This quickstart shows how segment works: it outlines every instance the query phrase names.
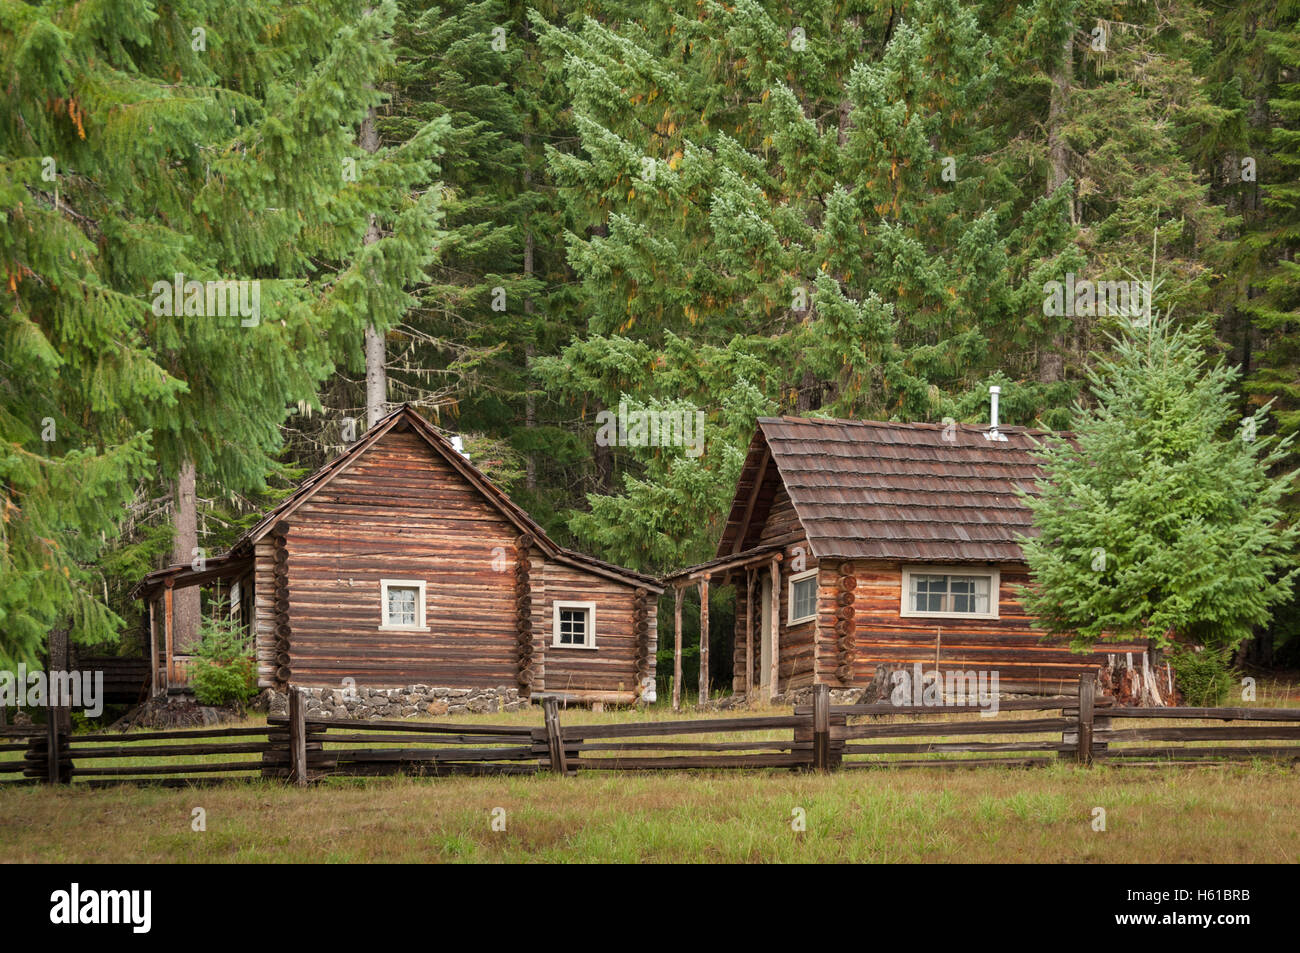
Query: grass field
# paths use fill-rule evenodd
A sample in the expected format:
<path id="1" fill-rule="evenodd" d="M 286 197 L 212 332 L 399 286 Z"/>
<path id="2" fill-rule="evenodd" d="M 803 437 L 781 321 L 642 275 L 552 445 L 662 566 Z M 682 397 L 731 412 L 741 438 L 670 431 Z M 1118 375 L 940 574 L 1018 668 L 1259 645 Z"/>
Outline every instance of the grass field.
<path id="1" fill-rule="evenodd" d="M 188 789 L 166 789 L 128 784 L 108 789 L 0 788 L 0 862 L 364 862 L 368 861 L 735 862 L 1293 862 L 1300 861 L 1300 775 L 1293 767 L 1259 763 L 1230 767 L 1080 768 L 1065 763 L 1031 770 L 1004 768 L 851 771 L 822 776 L 780 770 L 732 772 L 587 773 L 569 777 L 332 780 L 304 790 L 259 780 Z M 564 724 L 699 717 L 660 708 L 645 712 L 564 711 Z M 474 723 L 540 724 L 539 710 L 455 719 L 471 730 Z M 1270 693 L 1257 704 L 1292 706 L 1291 692 Z M 195 808 L 205 811 L 206 831 L 191 829 Z M 1105 831 L 1094 830 L 1094 808 L 1105 809 Z"/>
<path id="2" fill-rule="evenodd" d="M 1269 767 L 1116 770 L 1055 766 L 1039 770 L 871 771 L 818 776 L 785 772 L 614 774 L 487 779 L 464 778 L 337 781 L 305 790 L 259 781 L 185 790 L 140 787 L 58 790 L 29 787 L 0 792 L 0 860 L 8 862 L 313 862 L 437 861 L 654 862 L 1135 862 L 1293 863 L 1300 860 L 1300 786 L 1293 768 Z M 195 807 L 205 810 L 207 831 L 191 830 Z M 1106 831 L 1093 831 L 1093 810 L 1106 810 Z M 494 808 L 504 808 L 505 831 L 493 830 Z M 796 808 L 802 809 L 806 830 L 795 831 Z"/>

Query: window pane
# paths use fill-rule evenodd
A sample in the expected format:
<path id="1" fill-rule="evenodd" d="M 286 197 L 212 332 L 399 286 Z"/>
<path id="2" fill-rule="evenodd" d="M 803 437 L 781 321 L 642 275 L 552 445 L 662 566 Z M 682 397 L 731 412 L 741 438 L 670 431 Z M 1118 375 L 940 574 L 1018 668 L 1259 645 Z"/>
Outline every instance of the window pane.
<path id="1" fill-rule="evenodd" d="M 991 576 L 918 574 L 911 576 L 911 604 L 915 612 L 944 612 L 978 614 L 989 614 L 991 610 Z"/>
<path id="2" fill-rule="evenodd" d="M 559 612 L 560 625 L 559 638 L 561 644 L 570 645 L 587 645 L 586 635 L 587 625 L 587 611 L 583 609 L 561 608 Z"/>
<path id="3" fill-rule="evenodd" d="M 910 576 L 913 592 L 913 599 L 914 611 L 923 612 L 939 612 L 946 611 L 945 605 L 947 589 L 947 577 L 939 575 L 923 575 L 919 574 Z"/>
<path id="4" fill-rule="evenodd" d="M 815 615 L 816 603 L 817 580 L 815 576 L 796 581 L 793 586 L 792 613 L 793 618 L 804 618 Z"/>
<path id="5" fill-rule="evenodd" d="M 417 622 L 417 605 L 418 589 L 413 587 L 388 587 L 388 620 L 390 625 L 416 626 Z"/>

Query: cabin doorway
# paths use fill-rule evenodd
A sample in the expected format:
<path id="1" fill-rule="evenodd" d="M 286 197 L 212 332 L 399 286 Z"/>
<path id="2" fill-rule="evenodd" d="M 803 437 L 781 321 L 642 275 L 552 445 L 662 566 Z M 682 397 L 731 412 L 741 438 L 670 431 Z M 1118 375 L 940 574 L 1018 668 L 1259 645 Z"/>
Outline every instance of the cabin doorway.
<path id="1" fill-rule="evenodd" d="M 761 622 L 760 635 L 760 664 L 759 685 L 764 691 L 765 698 L 769 693 L 772 653 L 771 582 L 769 575 L 762 576 L 760 600 L 758 610 Z"/>

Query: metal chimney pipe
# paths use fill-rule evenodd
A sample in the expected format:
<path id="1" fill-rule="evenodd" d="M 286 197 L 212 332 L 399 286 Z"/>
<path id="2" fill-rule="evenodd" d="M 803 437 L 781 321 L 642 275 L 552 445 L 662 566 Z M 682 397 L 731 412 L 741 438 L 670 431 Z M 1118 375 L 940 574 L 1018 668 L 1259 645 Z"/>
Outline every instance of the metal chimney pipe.
<path id="1" fill-rule="evenodd" d="M 991 400 L 990 421 L 990 430 L 996 433 L 999 425 L 999 404 L 1000 386 L 992 385 L 989 390 Z"/>

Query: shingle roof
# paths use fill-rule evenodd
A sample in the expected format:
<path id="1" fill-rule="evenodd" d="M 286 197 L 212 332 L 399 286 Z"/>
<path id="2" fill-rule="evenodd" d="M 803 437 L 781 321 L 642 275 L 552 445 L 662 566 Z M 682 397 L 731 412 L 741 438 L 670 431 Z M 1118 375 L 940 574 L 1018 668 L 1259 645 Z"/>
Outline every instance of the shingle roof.
<path id="1" fill-rule="evenodd" d="M 733 552 L 740 533 L 751 534 L 745 517 L 765 457 L 769 452 L 816 556 L 927 562 L 1024 561 L 1016 534 L 1033 535 L 1030 512 L 1016 496 L 1017 487 L 1032 492 L 1041 468 L 1029 454 L 1036 441 L 1061 435 L 1019 427 L 1000 427 L 1007 441 L 987 440 L 987 426 L 835 420 L 782 417 L 761 418 L 718 553 Z"/>

